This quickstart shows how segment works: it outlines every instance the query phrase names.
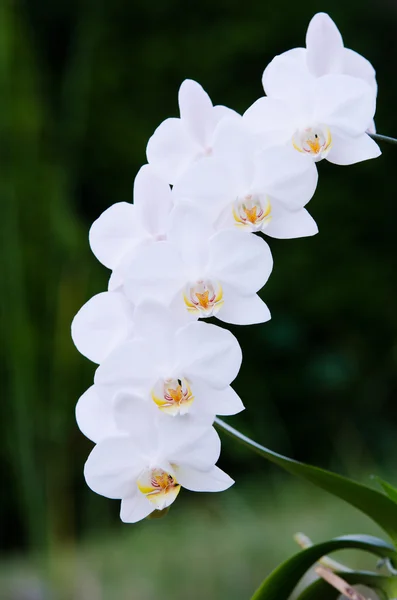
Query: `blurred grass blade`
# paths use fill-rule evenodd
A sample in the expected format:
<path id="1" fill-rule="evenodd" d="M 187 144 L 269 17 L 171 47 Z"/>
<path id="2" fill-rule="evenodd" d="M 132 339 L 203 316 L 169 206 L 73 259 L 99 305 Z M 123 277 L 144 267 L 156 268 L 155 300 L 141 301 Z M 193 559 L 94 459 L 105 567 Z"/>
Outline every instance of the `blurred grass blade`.
<path id="1" fill-rule="evenodd" d="M 27 178 L 21 167 L 27 155 L 26 149 L 20 143 L 21 122 L 26 123 L 25 115 L 18 111 L 20 98 L 29 94 L 26 80 L 22 83 L 17 65 L 24 48 L 23 28 L 17 3 L 5 2 L 0 4 L 0 135 L 2 151 L 0 186 L 0 203 L 1 207 L 0 234 L 2 265 L 2 301 L 1 320 L 2 346 L 6 349 L 4 355 L 5 375 L 2 379 L 2 398 L 6 416 L 1 438 L 8 444 L 8 456 L 5 463 L 10 466 L 17 497 L 15 502 L 26 525 L 26 537 L 31 546 L 42 547 L 46 544 L 44 487 L 41 483 L 42 470 L 35 451 L 34 429 L 35 409 L 33 403 L 37 389 L 34 330 L 30 317 L 30 298 L 27 283 L 27 273 L 24 251 L 26 241 L 23 237 L 21 225 L 22 214 L 18 184 Z M 31 112 L 37 108 L 32 105 Z"/>
<path id="2" fill-rule="evenodd" d="M 395 578 L 390 577 L 374 573 L 364 572 L 352 572 L 339 574 L 351 585 L 364 585 L 373 590 L 379 596 L 380 600 L 391 600 L 396 597 L 397 591 L 397 583 Z M 307 587 L 297 598 L 297 600 L 335 600 L 337 593 L 333 587 L 329 585 L 326 581 L 319 579 Z"/>
<path id="3" fill-rule="evenodd" d="M 215 424 L 242 443 L 249 447 L 268 460 L 276 464 L 292 474 L 311 482 L 315 485 L 344 500 L 364 513 L 376 523 L 390 536 L 394 543 L 397 543 L 397 506 L 388 496 L 352 480 L 323 469 L 296 461 L 272 451 L 252 440 L 221 420 L 217 418 Z"/>
<path id="4" fill-rule="evenodd" d="M 394 547 L 383 540 L 372 536 L 358 535 L 350 535 L 341 537 L 322 543 L 312 546 L 302 551 L 286 561 L 274 570 L 264 581 L 252 597 L 252 600 L 278 600 L 281 598 L 287 598 L 293 591 L 300 580 L 311 567 L 324 556 L 337 550 L 346 549 L 359 549 L 376 555 L 383 558 L 396 558 L 396 551 Z M 322 598 L 321 594 L 317 598 Z"/>

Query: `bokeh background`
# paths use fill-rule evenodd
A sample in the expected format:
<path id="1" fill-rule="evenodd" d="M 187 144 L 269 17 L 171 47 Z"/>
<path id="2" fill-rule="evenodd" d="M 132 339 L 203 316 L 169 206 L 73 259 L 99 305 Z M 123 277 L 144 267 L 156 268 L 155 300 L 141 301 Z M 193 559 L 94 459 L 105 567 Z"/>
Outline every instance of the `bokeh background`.
<path id="1" fill-rule="evenodd" d="M 317 10 L 329 11 L 343 33 L 346 44 L 364 55 L 376 66 L 380 91 L 376 121 L 380 133 L 397 136 L 397 3 L 393 0 L 334 2 L 278 0 L 159 1 L 131 0 L 0 0 L 0 87 L 1 367 L 0 439 L 1 489 L 0 597 L 15 600 L 59 600 L 247 598 L 270 569 L 297 550 L 291 536 L 301 528 L 316 540 L 345 533 L 376 531 L 362 515 L 307 485 L 298 484 L 225 438 L 220 465 L 238 481 L 232 491 L 212 496 L 184 493 L 165 519 L 127 526 L 118 521 L 118 502 L 98 497 L 84 485 L 82 467 L 92 445 L 78 431 L 74 418 L 74 403 L 91 383 L 95 366 L 78 354 L 70 338 L 70 321 L 83 303 L 106 287 L 108 273 L 90 253 L 87 236 L 90 223 L 113 202 L 132 200 L 133 179 L 145 159 L 145 143 L 161 120 L 178 114 L 177 89 L 184 78 L 199 80 L 216 104 L 225 104 L 241 112 L 262 94 L 261 74 L 273 55 L 303 44 L 307 24 Z M 320 185 L 309 207 L 321 230 L 315 238 L 286 241 L 270 240 L 276 266 L 263 294 L 274 316 L 269 324 L 234 329 L 243 347 L 244 363 L 235 386 L 248 409 L 230 422 L 273 450 L 368 481 L 372 472 L 396 482 L 397 412 L 395 405 L 397 386 L 397 205 L 397 147 L 384 145 L 381 159 L 345 168 L 320 163 Z"/>

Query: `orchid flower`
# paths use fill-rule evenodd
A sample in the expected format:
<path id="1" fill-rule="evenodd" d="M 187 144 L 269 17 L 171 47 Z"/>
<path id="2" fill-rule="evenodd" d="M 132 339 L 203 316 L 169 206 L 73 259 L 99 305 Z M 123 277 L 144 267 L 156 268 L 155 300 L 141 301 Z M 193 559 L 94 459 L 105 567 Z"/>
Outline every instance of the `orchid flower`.
<path id="1" fill-rule="evenodd" d="M 137 174 L 134 184 L 134 204 L 124 202 L 116 203 L 106 210 L 93 224 L 90 230 L 89 239 L 92 251 L 101 263 L 113 271 L 109 286 L 110 291 L 115 289 L 122 284 L 117 270 L 122 264 L 135 250 L 141 246 L 165 239 L 166 235 L 168 217 L 172 207 L 171 191 L 169 185 L 162 181 L 149 165 L 144 165 Z"/>
<path id="2" fill-rule="evenodd" d="M 272 237 L 281 238 L 290 238 L 313 235 L 318 231 L 316 224 L 304 207 L 314 194 L 318 178 L 316 166 L 291 147 L 274 147 L 261 150 L 260 138 L 247 130 L 242 122 L 234 120 L 224 120 L 218 128 L 217 145 L 221 150 L 220 157 L 198 162 L 189 167 L 173 188 L 173 196 L 175 204 L 188 199 L 209 213 L 217 229 L 232 228 L 247 232 L 261 231 Z"/>
<path id="3" fill-rule="evenodd" d="M 241 236 L 240 232 L 227 230 L 214 232 L 211 218 L 195 206 L 183 204 L 174 208 L 170 227 L 166 241 L 143 248 L 134 256 L 123 274 L 125 293 L 134 303 L 146 299 L 154 299 L 164 304 L 172 305 L 176 311 L 197 319 L 214 316 L 228 323 L 245 324 L 264 322 L 270 319 L 270 313 L 266 305 L 256 293 L 264 286 L 270 275 L 273 263 L 270 249 L 265 241 L 254 235 Z"/>
<path id="4" fill-rule="evenodd" d="M 213 106 L 211 99 L 201 86 L 197 82 L 188 79 L 183 82 L 179 91 L 179 98 L 180 118 L 168 118 L 159 126 L 149 140 L 147 147 L 147 158 L 150 165 L 169 183 L 174 184 L 189 165 L 198 160 L 210 156 L 214 153 L 214 139 L 217 125 L 225 118 L 240 118 L 236 112 L 224 106 Z"/>
<path id="5" fill-rule="evenodd" d="M 146 302 L 137 306 L 135 313 L 135 337 L 118 346 L 97 369 L 95 376 L 95 385 L 107 395 L 119 390 L 130 393 L 134 397 L 139 396 L 165 414 L 173 416 L 189 413 L 199 416 L 207 414 L 213 417 L 217 414 L 230 415 L 241 411 L 244 407 L 239 397 L 229 385 L 237 375 L 241 364 L 242 356 L 240 347 L 235 337 L 228 331 L 214 325 L 196 321 L 180 327 L 178 320 L 170 310 L 154 302 Z"/>
<path id="6" fill-rule="evenodd" d="M 275 57 L 264 71 L 262 81 L 265 92 L 268 96 L 273 96 L 272 73 L 275 69 L 281 69 L 284 63 L 289 63 L 291 67 L 297 71 L 307 71 L 314 79 L 329 74 L 343 74 L 358 78 L 366 82 L 371 88 L 376 98 L 377 92 L 376 72 L 370 62 L 361 55 L 353 50 L 344 47 L 343 39 L 336 25 L 327 13 L 317 13 L 310 21 L 306 36 L 306 48 L 296 48 L 285 52 Z M 376 132 L 373 119 L 369 122 L 367 130 L 372 133 Z"/>
<path id="7" fill-rule="evenodd" d="M 361 55 L 353 50 L 345 48 L 342 35 L 334 22 L 327 13 L 317 13 L 311 20 L 308 27 L 306 37 L 306 48 L 296 48 L 285 52 L 275 57 L 264 71 L 262 82 L 267 94 L 267 76 L 279 61 L 292 61 L 296 69 L 307 69 L 314 78 L 329 74 L 344 74 L 364 80 L 370 85 L 376 95 L 377 87 L 375 70 L 369 61 Z"/>
<path id="8" fill-rule="evenodd" d="M 155 510 L 163 510 L 174 502 L 182 487 L 192 491 L 222 491 L 229 488 L 234 482 L 230 477 L 215 465 L 220 455 L 220 440 L 213 427 L 203 426 L 187 419 L 169 419 L 160 413 L 153 419 L 149 407 L 146 411 L 129 402 L 121 402 L 115 407 L 114 418 L 120 434 L 109 437 L 105 434 L 93 449 L 85 465 L 84 472 L 87 483 L 92 490 L 104 496 L 121 500 L 120 518 L 125 522 L 134 523 L 146 517 Z"/>
<path id="9" fill-rule="evenodd" d="M 365 81 L 346 75 L 327 75 L 317 78 L 312 77 L 307 71 L 296 69 L 291 62 L 286 61 L 278 64 L 266 75 L 266 88 L 268 95 L 256 101 L 246 112 L 243 117 L 248 126 L 255 132 L 262 135 L 268 145 L 288 145 L 316 162 L 325 158 L 333 163 L 341 165 L 351 164 L 379 156 L 380 152 L 379 146 L 365 131 L 375 112 L 375 97 L 371 88 Z"/>
<path id="10" fill-rule="evenodd" d="M 93 223 L 89 237 L 94 256 L 112 271 L 107 291 L 96 295 L 79 310 L 72 322 L 72 339 L 80 352 L 98 365 L 92 386 L 82 394 L 76 406 L 76 420 L 83 434 L 96 444 L 86 463 L 84 473 L 88 485 L 99 494 L 121 500 L 121 520 L 133 523 L 172 504 L 183 487 L 193 491 L 222 491 L 233 485 L 233 480 L 216 466 L 221 444 L 213 425 L 217 415 L 234 415 L 245 408 L 231 385 L 239 371 L 243 357 L 238 341 L 230 331 L 199 319 L 214 318 L 237 325 L 268 322 L 271 312 L 258 294 L 270 276 L 274 262 L 268 245 L 258 233 L 284 239 L 315 235 L 319 229 L 305 207 L 316 190 L 318 175 L 316 163 L 323 159 L 344 166 L 379 156 L 380 148 L 367 132 L 375 114 L 377 84 L 371 63 L 355 52 L 345 48 L 339 30 L 326 13 L 314 15 L 307 32 L 306 48 L 296 48 L 276 57 L 263 72 L 264 93 L 242 116 L 224 106 L 215 106 L 200 84 L 186 79 L 179 89 L 180 118 L 167 118 L 156 130 L 147 144 L 148 165 L 141 167 L 134 182 L 134 203 L 116 202 Z"/>

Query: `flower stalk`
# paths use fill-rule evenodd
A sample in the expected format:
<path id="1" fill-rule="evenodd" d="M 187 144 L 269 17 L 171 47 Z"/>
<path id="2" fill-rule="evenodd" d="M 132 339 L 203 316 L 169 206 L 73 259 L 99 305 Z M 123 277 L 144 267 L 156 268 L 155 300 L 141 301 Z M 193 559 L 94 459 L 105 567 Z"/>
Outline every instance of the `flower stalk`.
<path id="1" fill-rule="evenodd" d="M 371 133 L 369 134 L 371 138 L 378 142 L 383 142 L 395 145 L 397 145 L 397 138 L 395 138 L 375 133 Z"/>

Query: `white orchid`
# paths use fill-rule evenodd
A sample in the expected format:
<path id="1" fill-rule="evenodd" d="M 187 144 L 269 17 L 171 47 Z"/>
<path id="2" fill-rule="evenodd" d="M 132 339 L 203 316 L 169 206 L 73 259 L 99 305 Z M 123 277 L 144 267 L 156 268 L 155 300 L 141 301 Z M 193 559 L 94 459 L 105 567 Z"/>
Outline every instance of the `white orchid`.
<path id="1" fill-rule="evenodd" d="M 305 71 L 304 77 L 310 76 L 316 78 L 331 74 L 343 74 L 358 78 L 366 82 L 371 88 L 376 99 L 377 91 L 376 73 L 370 62 L 357 52 L 345 47 L 340 31 L 327 13 L 317 13 L 310 21 L 306 36 L 306 48 L 295 48 L 275 57 L 264 71 L 262 81 L 265 92 L 268 96 L 275 97 L 279 92 L 278 88 L 273 86 L 274 77 L 273 72 L 282 70 L 285 64 L 297 72 Z M 367 131 L 374 133 L 376 128 L 372 118 L 367 124 Z"/>
<path id="2" fill-rule="evenodd" d="M 318 230 L 315 222 L 303 207 L 311 198 L 316 188 L 318 176 L 316 166 L 291 147 L 274 147 L 261 150 L 260 138 L 247 130 L 241 121 L 231 121 L 226 119 L 218 126 L 217 145 L 221 149 L 220 158 L 210 158 L 196 163 L 186 170 L 173 189 L 174 203 L 178 203 L 187 199 L 198 205 L 210 214 L 218 229 L 231 227 L 250 232 L 261 231 L 272 237 L 281 238 L 290 238 L 314 235 Z"/>
<path id="3" fill-rule="evenodd" d="M 264 141 L 270 145 L 277 144 L 292 145 L 299 152 L 317 161 L 325 158 L 333 163 L 341 165 L 351 164 L 379 156 L 380 150 L 377 144 L 366 132 L 367 127 L 374 115 L 376 102 L 372 89 L 365 81 L 346 75 L 327 75 L 317 78 L 312 77 L 307 71 L 297 69 L 288 60 L 275 66 L 266 76 L 266 88 L 268 96 L 257 100 L 246 112 L 243 118 L 252 130 L 263 136 Z"/>
<path id="4" fill-rule="evenodd" d="M 375 95 L 377 91 L 376 74 L 374 69 L 370 62 L 361 55 L 353 50 L 344 47 L 343 39 L 339 30 L 328 14 L 324 13 L 317 13 L 311 20 L 308 27 L 306 37 L 306 48 L 295 48 L 275 57 L 265 70 L 263 76 L 263 85 L 267 94 L 271 91 L 267 89 L 267 77 L 280 61 L 291 61 L 295 69 L 307 69 L 314 78 L 329 74 L 344 74 L 364 80 L 370 85 Z"/>
<path id="5" fill-rule="evenodd" d="M 179 419 L 169 419 L 159 413 L 154 420 L 147 406 L 148 415 L 141 407 L 137 411 L 135 404 L 128 402 L 121 402 L 115 408 L 115 421 L 120 430 L 120 434 L 108 438 L 105 434 L 92 451 L 85 465 L 84 473 L 87 483 L 92 490 L 107 497 L 122 500 L 120 518 L 125 522 L 134 523 L 146 517 L 155 510 L 162 510 L 172 504 L 178 495 L 182 487 L 192 491 L 222 491 L 229 488 L 234 482 L 230 477 L 215 465 L 220 455 L 220 440 L 213 427 L 203 426 L 183 417 Z"/>
<path id="6" fill-rule="evenodd" d="M 134 204 L 118 203 L 106 210 L 90 229 L 90 245 L 97 258 L 112 271 L 108 292 L 97 294 L 80 309 L 72 323 L 72 340 L 83 355 L 98 364 L 93 385 L 78 399 L 75 418 L 82 432 L 96 444 L 86 463 L 84 472 L 88 485 L 100 495 L 121 499 L 121 520 L 136 523 L 155 510 L 164 510 L 176 499 L 182 486 L 193 491 L 222 491 L 234 482 L 216 466 L 220 451 L 220 440 L 213 426 L 216 415 L 234 415 L 245 408 L 231 386 L 242 363 L 241 347 L 231 331 L 199 320 L 215 316 L 223 322 L 242 325 L 269 321 L 270 311 L 258 294 L 270 276 L 274 262 L 268 245 L 257 232 L 276 238 L 293 238 L 317 234 L 317 226 L 305 207 L 315 192 L 318 176 L 315 162 L 325 159 L 343 166 L 379 156 L 379 147 L 366 132 L 375 112 L 377 86 L 373 67 L 362 56 L 344 47 L 340 32 L 328 15 L 319 12 L 312 20 L 307 31 L 306 48 L 296 48 L 273 59 L 262 76 L 266 96 L 256 101 L 242 116 L 223 106 L 213 106 L 210 97 L 196 81 L 184 80 L 179 91 L 180 117 L 167 119 L 156 129 L 147 146 L 148 165 L 142 167 L 134 182 Z"/>
<path id="7" fill-rule="evenodd" d="M 229 385 L 237 375 L 241 364 L 242 356 L 240 347 L 235 337 L 228 331 L 216 326 L 201 322 L 192 322 L 180 327 L 178 321 L 171 311 L 157 303 L 146 302 L 136 307 L 135 318 L 136 336 L 117 347 L 98 368 L 95 375 L 95 382 L 100 394 L 104 393 L 108 397 L 122 391 L 134 397 L 140 396 L 159 411 L 171 416 L 182 415 L 189 413 L 195 416 L 211 415 L 213 419 L 216 414 L 231 415 L 241 411 L 244 407 L 239 397 Z"/>
<path id="8" fill-rule="evenodd" d="M 270 313 L 266 305 L 257 294 L 266 282 L 271 272 L 273 263 L 270 250 L 265 241 L 254 235 L 241 236 L 237 231 L 226 230 L 214 233 L 211 219 L 201 210 L 194 206 L 184 204 L 174 208 L 167 241 L 143 248 L 135 254 L 123 275 L 125 283 L 125 293 L 134 302 L 150 298 L 172 306 L 178 312 L 193 315 L 193 318 L 216 316 L 223 321 L 236 324 L 249 324 L 268 321 Z"/>
<path id="9" fill-rule="evenodd" d="M 113 205 L 103 213 L 93 224 L 90 230 L 89 239 L 92 251 L 101 263 L 113 271 L 109 285 L 109 289 L 114 289 L 121 285 L 122 281 L 118 275 L 118 270 L 137 247 L 165 239 L 169 214 L 172 208 L 171 189 L 154 171 L 149 165 L 144 165 L 137 174 L 134 184 L 134 204 L 122 202 Z"/>
<path id="10" fill-rule="evenodd" d="M 239 116 L 236 112 L 224 106 L 213 106 L 211 99 L 201 86 L 197 82 L 187 79 L 180 85 L 179 98 L 180 118 L 168 118 L 159 126 L 149 140 L 147 147 L 147 160 L 167 182 L 174 184 L 187 167 L 197 160 L 210 156 L 214 153 L 214 141 L 216 128 L 223 118 L 238 118 Z"/>
<path id="11" fill-rule="evenodd" d="M 119 435 L 124 430 L 120 430 L 116 422 L 113 398 L 104 394 L 99 393 L 97 386 L 93 385 L 84 392 L 77 402 L 75 412 L 77 423 L 81 431 L 87 438 L 96 443 L 103 439 Z"/>
<path id="12" fill-rule="evenodd" d="M 101 363 L 110 353 L 118 345 L 133 335 L 134 327 L 134 308 L 130 301 L 120 292 L 115 291 L 100 293 L 91 298 L 78 312 L 74 318 L 71 327 L 72 339 L 79 352 L 95 363 Z"/>
<path id="13" fill-rule="evenodd" d="M 219 437 L 213 428 L 204 427 L 186 419 L 176 420 L 165 419 L 160 413 L 155 420 L 129 403 L 123 403 L 115 408 L 115 420 L 120 428 L 120 435 L 111 437 L 103 437 L 90 454 L 85 466 L 85 475 L 88 485 L 99 494 L 112 498 L 122 498 L 121 511 L 121 519 L 126 522 L 135 522 L 146 517 L 155 509 L 162 510 L 171 504 L 176 498 L 180 490 L 181 486 L 193 491 L 221 491 L 233 485 L 233 480 L 215 465 L 219 457 L 220 449 Z"/>

